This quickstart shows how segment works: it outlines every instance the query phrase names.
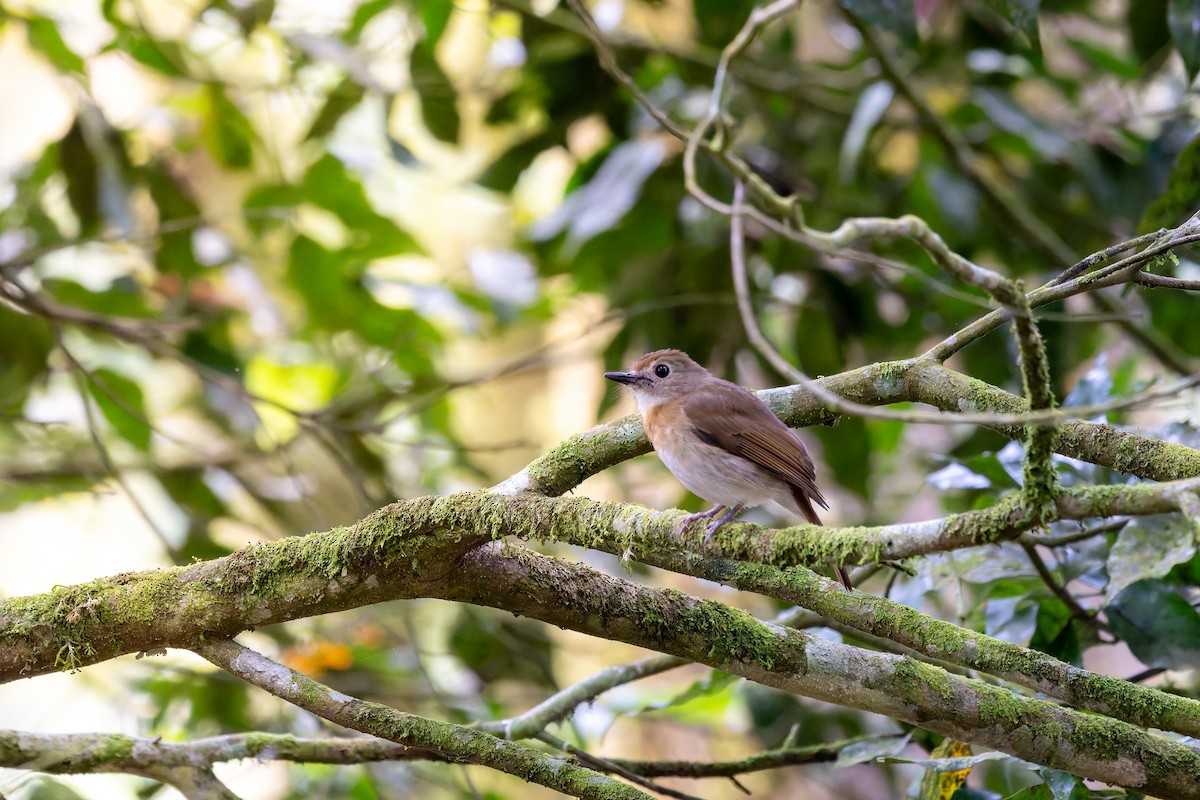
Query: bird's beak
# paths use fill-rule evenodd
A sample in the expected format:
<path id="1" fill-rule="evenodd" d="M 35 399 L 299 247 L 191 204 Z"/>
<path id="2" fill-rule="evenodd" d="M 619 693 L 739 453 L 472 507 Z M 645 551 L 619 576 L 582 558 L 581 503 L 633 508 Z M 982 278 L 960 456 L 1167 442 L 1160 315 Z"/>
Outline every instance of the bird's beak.
<path id="1" fill-rule="evenodd" d="M 645 379 L 635 373 L 621 372 L 605 372 L 604 377 L 615 382 L 627 385 L 633 385 L 641 382 Z"/>

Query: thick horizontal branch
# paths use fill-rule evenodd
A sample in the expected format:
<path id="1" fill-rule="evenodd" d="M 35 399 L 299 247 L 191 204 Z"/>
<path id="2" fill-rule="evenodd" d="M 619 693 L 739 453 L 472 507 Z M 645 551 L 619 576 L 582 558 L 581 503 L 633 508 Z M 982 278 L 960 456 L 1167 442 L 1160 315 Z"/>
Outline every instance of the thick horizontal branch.
<path id="1" fill-rule="evenodd" d="M 679 512 L 652 512 L 633 505 L 594 502 L 583 498 L 525 499 L 539 508 L 534 513 L 547 537 L 596 549 L 669 570 L 719 582 L 798 605 L 857 630 L 902 644 L 924 655 L 1010 680 L 1079 708 L 1109 715 L 1133 723 L 1200 737 L 1200 702 L 1074 667 L 1051 656 L 974 632 L 935 618 L 888 599 L 861 592 L 851 592 L 803 567 L 779 568 L 820 558 L 823 552 L 836 561 L 842 553 L 857 557 L 872 550 L 889 558 L 929 542 L 958 547 L 987 540 L 987 536 L 1015 533 L 1033 523 L 1018 502 L 1006 502 L 990 509 L 923 524 L 935 532 L 912 543 L 900 538 L 909 526 L 845 529 L 805 526 L 772 533 L 752 524 L 731 524 L 720 530 L 703 553 L 689 549 L 674 536 Z M 1149 514 L 1175 510 L 1188 490 L 1200 485 L 1200 478 L 1172 483 L 1073 488 L 1058 496 L 1058 512 L 1063 519 L 1123 514 Z"/>
<path id="2" fill-rule="evenodd" d="M 546 498 L 526 493 L 508 498 L 479 492 L 395 503 L 348 529 L 275 542 L 195 566 L 123 576 L 0 603 L 0 679 L 9 680 L 58 668 L 64 647 L 77 654 L 77 667 L 123 653 L 169 646 L 190 648 L 206 636 L 230 636 L 245 628 L 397 598 L 436 597 L 455 600 L 464 580 L 459 567 L 467 546 L 500 535 L 550 539 L 601 549 L 665 568 L 723 582 L 801 605 L 856 629 L 891 639 L 929 656 L 996 674 L 1083 708 L 1192 735 L 1200 734 L 1200 703 L 1073 668 L 1051 657 L 971 632 L 887 600 L 859 592 L 843 592 L 805 568 L 779 569 L 803 558 L 828 557 L 831 551 L 819 534 L 873 548 L 860 529 L 820 529 L 809 526 L 773 533 L 745 524 L 727 526 L 701 556 L 680 543 L 672 533 L 681 512 L 656 512 L 634 505 L 596 502 L 585 498 Z M 1059 497 L 1060 514 L 1085 516 L 1167 510 L 1191 482 L 1073 489 Z M 207 611 L 219 609 L 219 628 Z"/>
<path id="3" fill-rule="evenodd" d="M 167 741 L 159 737 L 139 737 L 113 733 L 68 733 L 54 734 L 0 729 L 0 767 L 31 770 L 51 774 L 167 774 L 176 768 L 204 769 L 221 762 L 247 759 L 345 765 L 392 761 L 450 761 L 440 753 L 403 745 L 372 736 L 315 738 L 259 732 L 208 737 L 187 741 Z M 869 737 L 802 746 L 786 745 L 741 758 L 714 762 L 616 759 L 609 760 L 622 768 L 643 777 L 727 777 L 793 765 L 833 762 L 845 746 L 900 736 Z M 681 664 L 687 661 L 666 656 L 656 656 L 649 659 L 670 659 Z"/>
<path id="4" fill-rule="evenodd" d="M 147 768 L 204 768 L 220 762 L 248 759 L 348 765 L 382 761 L 420 760 L 445 760 L 437 754 L 372 737 L 306 739 L 284 734 L 254 733 L 224 735 L 179 742 L 166 741 L 160 737 L 138 737 L 114 733 L 71 733 L 53 734 L 0 729 L 0 767 L 26 769 L 53 774 L 125 773 L 142 774 Z"/>
<path id="5" fill-rule="evenodd" d="M 1019 439 L 1025 434 L 1023 425 L 1001 423 L 1004 416 L 1029 412 L 1029 403 L 1021 397 L 952 370 L 929 358 L 874 364 L 816 380 L 818 384 L 840 396 L 863 405 L 882 405 L 901 402 L 920 402 L 947 412 L 993 413 L 999 421 L 989 426 L 1008 438 Z M 499 493 L 529 491 L 559 496 L 606 468 L 651 450 L 639 418 L 630 416 L 597 427 L 566 440 L 496 487 Z M 1070 420 L 1059 425 L 1055 445 L 1056 452 L 1142 478 L 1161 481 L 1200 476 L 1200 450 L 1120 430 L 1110 425 Z M 818 399 L 799 385 L 765 390 L 757 393 L 787 425 L 794 427 L 833 422 L 836 418 Z"/>
<path id="6" fill-rule="evenodd" d="M 460 497 L 429 497 L 387 507 L 348 527 L 249 547 L 228 556 L 183 567 L 123 574 L 82 584 L 56 587 L 49 593 L 0 601 L 0 682 L 83 666 L 125 654 L 171 647 L 189 647 L 207 634 L 225 638 L 251 628 L 401 598 L 436 596 L 454 568 L 456 557 L 506 531 L 476 515 L 463 517 Z"/>
<path id="7" fill-rule="evenodd" d="M 212 740 L 183 744 L 165 742 L 158 738 L 131 737 L 120 734 L 50 734 L 5 730 L 0 730 L 0 766 L 54 774 L 122 773 L 144 777 L 173 786 L 188 800 L 239 800 L 212 772 L 212 762 L 223 759 L 207 757 Z"/>
<path id="8" fill-rule="evenodd" d="M 463 558 L 451 599 L 504 609 L 603 638 L 622 641 L 691 659 L 789 692 L 885 715 L 970 743 L 987 746 L 1023 759 L 1157 795 L 1185 800 L 1200 797 L 1200 786 L 1192 777 L 1200 767 L 1200 753 L 1175 741 L 1112 719 L 1063 708 L 978 681 L 953 676 L 940 669 L 903 656 L 868 651 L 756 620 L 742 611 L 668 590 L 649 589 L 600 573 L 584 564 L 563 562 L 521 549 L 495 545 L 476 549 Z"/>

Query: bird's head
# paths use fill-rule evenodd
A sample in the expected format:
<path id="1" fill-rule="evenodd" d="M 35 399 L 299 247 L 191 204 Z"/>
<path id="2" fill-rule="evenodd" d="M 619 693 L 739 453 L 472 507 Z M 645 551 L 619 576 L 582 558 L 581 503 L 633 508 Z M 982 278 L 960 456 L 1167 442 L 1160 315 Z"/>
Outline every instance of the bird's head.
<path id="1" fill-rule="evenodd" d="M 713 379 L 711 373 L 691 359 L 686 353 L 671 348 L 648 353 L 637 360 L 628 372 L 605 372 L 606 378 L 629 387 L 634 394 L 639 410 L 643 413 L 650 408 L 663 402 L 682 397 L 702 387 L 705 382 Z"/>

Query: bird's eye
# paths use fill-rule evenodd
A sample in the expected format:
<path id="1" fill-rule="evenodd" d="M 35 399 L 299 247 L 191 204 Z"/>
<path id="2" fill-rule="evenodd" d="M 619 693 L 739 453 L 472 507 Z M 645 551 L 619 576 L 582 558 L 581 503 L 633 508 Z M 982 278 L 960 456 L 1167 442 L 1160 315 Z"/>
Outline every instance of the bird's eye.
<path id="1" fill-rule="evenodd" d="M 660 364 L 655 368 L 654 372 L 659 378 L 663 378 L 667 377 L 670 373 L 670 368 L 665 364 Z"/>

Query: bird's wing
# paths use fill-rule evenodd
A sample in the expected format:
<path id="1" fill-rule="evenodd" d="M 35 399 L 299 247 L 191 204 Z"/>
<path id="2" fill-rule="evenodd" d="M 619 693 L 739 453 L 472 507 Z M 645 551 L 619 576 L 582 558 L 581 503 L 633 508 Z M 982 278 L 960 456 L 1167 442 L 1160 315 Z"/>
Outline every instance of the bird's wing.
<path id="1" fill-rule="evenodd" d="M 814 465 L 802 441 L 755 396 L 735 384 L 723 382 L 718 385 L 707 384 L 703 391 L 690 393 L 684 400 L 684 409 L 698 436 L 707 443 L 747 459 L 776 475 L 824 508 L 828 506 L 816 485 Z"/>

